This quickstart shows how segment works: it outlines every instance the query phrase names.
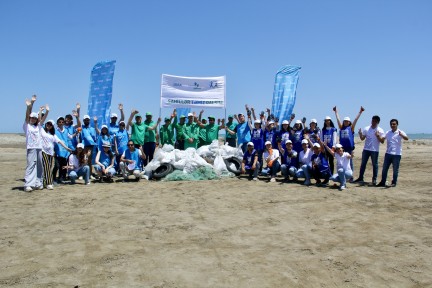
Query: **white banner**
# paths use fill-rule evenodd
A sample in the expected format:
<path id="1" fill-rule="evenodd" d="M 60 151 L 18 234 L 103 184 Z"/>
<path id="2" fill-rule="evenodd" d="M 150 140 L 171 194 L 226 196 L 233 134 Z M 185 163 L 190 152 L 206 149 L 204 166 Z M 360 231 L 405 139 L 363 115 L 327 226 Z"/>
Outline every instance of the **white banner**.
<path id="1" fill-rule="evenodd" d="M 225 76 L 215 77 L 186 77 L 162 74 L 161 89 L 161 101 L 160 106 L 161 108 L 178 107 L 196 107 L 219 108 L 226 108 L 225 87 Z"/>

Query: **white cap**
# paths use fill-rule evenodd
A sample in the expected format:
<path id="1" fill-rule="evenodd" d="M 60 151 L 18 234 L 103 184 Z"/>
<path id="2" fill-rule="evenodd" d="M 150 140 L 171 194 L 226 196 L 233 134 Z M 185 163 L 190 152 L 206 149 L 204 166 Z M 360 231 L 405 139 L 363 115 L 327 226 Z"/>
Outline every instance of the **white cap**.
<path id="1" fill-rule="evenodd" d="M 109 142 L 105 141 L 104 141 L 102 145 L 102 147 L 107 147 L 111 148 L 111 146 Z"/>
<path id="2" fill-rule="evenodd" d="M 51 119 L 47 121 L 47 123 L 51 123 L 54 127 L 55 123 L 54 120 Z"/>
<path id="3" fill-rule="evenodd" d="M 306 139 L 304 139 L 300 142 L 303 144 L 308 144 L 308 140 Z"/>
<path id="4" fill-rule="evenodd" d="M 248 141 L 247 146 L 254 146 L 254 143 L 253 142 L 249 142 Z"/>
<path id="5" fill-rule="evenodd" d="M 282 125 L 287 124 L 289 124 L 288 120 L 283 120 L 282 123 Z"/>
<path id="6" fill-rule="evenodd" d="M 330 116 L 326 116 L 325 119 L 326 120 L 331 120 L 331 117 Z"/>
<path id="7" fill-rule="evenodd" d="M 276 123 L 272 120 L 268 122 L 268 125 Z"/>
<path id="8" fill-rule="evenodd" d="M 335 145 L 335 148 L 338 149 L 343 148 L 343 146 L 342 145 L 338 143 L 338 144 Z"/>
<path id="9" fill-rule="evenodd" d="M 272 143 L 270 141 L 266 141 L 265 144 L 266 145 L 270 144 L 271 146 Z"/>
<path id="10" fill-rule="evenodd" d="M 317 124 L 317 120 L 316 119 L 312 119 L 311 118 L 310 123 L 314 123 Z"/>
<path id="11" fill-rule="evenodd" d="M 111 118 L 118 118 L 117 114 L 115 113 L 111 113 Z"/>
<path id="12" fill-rule="evenodd" d="M 77 146 L 77 148 L 81 148 L 84 149 L 84 144 L 82 143 L 78 143 Z"/>
<path id="13" fill-rule="evenodd" d="M 292 141 L 288 139 L 288 140 L 285 141 L 285 144 L 291 143 L 292 145 Z"/>
<path id="14" fill-rule="evenodd" d="M 320 144 L 316 143 L 314 143 L 313 145 L 314 149 L 315 147 L 320 148 L 321 147 Z"/>
<path id="15" fill-rule="evenodd" d="M 83 120 L 86 119 L 90 119 L 90 116 L 88 115 L 84 115 Z"/>
<path id="16" fill-rule="evenodd" d="M 123 121 L 123 120 L 119 122 L 119 124 L 123 124 L 121 123 L 126 124 L 125 121 Z"/>
<path id="17" fill-rule="evenodd" d="M 29 116 L 31 118 L 38 118 L 38 113 L 34 112 L 31 112 Z"/>
<path id="18" fill-rule="evenodd" d="M 295 124 L 302 124 L 301 120 L 296 120 Z"/>
<path id="19" fill-rule="evenodd" d="M 254 124 L 261 124 L 261 121 L 257 119 L 257 120 L 254 121 Z"/>
<path id="20" fill-rule="evenodd" d="M 108 126 L 106 125 L 102 125 L 101 128 L 101 130 L 104 128 L 108 129 Z"/>
<path id="21" fill-rule="evenodd" d="M 346 117 L 342 120 L 345 121 L 351 121 L 350 118 L 351 117 Z"/>
<path id="22" fill-rule="evenodd" d="M 187 117 L 188 115 L 188 117 L 193 116 L 193 113 L 188 113 Z"/>

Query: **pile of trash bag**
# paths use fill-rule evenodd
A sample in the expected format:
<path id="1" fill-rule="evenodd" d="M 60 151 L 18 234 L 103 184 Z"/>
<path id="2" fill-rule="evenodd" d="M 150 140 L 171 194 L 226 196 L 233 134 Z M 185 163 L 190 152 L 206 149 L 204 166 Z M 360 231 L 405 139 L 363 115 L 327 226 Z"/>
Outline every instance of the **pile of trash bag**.
<path id="1" fill-rule="evenodd" d="M 153 159 L 145 168 L 145 174 L 152 174 L 154 178 L 159 179 L 163 178 L 167 181 L 194 180 L 207 180 L 218 179 L 222 177 L 233 177 L 240 173 L 242 155 L 243 155 L 241 148 L 234 148 L 227 145 L 220 145 L 216 139 L 209 145 L 203 146 L 197 149 L 191 148 L 184 150 L 174 149 L 173 145 L 165 145 L 161 148 L 156 150 Z"/>

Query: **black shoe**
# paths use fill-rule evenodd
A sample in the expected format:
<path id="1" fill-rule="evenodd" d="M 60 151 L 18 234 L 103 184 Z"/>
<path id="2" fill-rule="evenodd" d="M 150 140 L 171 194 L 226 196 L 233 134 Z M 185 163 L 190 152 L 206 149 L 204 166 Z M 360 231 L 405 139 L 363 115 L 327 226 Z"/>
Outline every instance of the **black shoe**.
<path id="1" fill-rule="evenodd" d="M 373 180 L 372 183 L 373 186 L 377 186 L 377 181 L 375 180 Z"/>
<path id="2" fill-rule="evenodd" d="M 378 187 L 386 187 L 385 182 L 379 182 L 379 183 L 374 186 Z"/>
<path id="3" fill-rule="evenodd" d="M 352 182 L 355 183 L 360 183 L 365 181 L 361 178 L 357 178 L 357 179 Z"/>

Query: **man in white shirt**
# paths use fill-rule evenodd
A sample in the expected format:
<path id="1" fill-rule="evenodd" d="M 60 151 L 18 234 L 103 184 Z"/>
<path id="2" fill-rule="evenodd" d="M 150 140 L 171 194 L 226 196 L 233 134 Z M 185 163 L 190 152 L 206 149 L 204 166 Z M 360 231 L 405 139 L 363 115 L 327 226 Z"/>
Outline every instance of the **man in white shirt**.
<path id="1" fill-rule="evenodd" d="M 364 182 L 364 174 L 369 157 L 371 158 L 372 163 L 373 167 L 373 171 L 372 184 L 376 185 L 377 181 L 378 167 L 379 144 L 384 142 L 384 130 L 378 126 L 380 120 L 380 116 L 374 115 L 372 119 L 371 125 L 364 128 L 362 131 L 361 127 L 358 132 L 360 137 L 362 141 L 366 139 L 363 150 L 362 154 L 362 158 L 359 176 L 354 182 Z"/>
<path id="2" fill-rule="evenodd" d="M 382 177 L 380 182 L 377 186 L 381 187 L 388 186 L 386 183 L 388 171 L 391 164 L 393 168 L 393 178 L 391 183 L 391 187 L 395 187 L 397 183 L 399 168 L 402 152 L 402 139 L 407 141 L 409 139 L 404 131 L 398 129 L 398 119 L 391 119 L 390 124 L 391 130 L 387 131 L 384 138 L 381 140 L 387 140 L 387 147 L 383 165 L 382 173 Z"/>

